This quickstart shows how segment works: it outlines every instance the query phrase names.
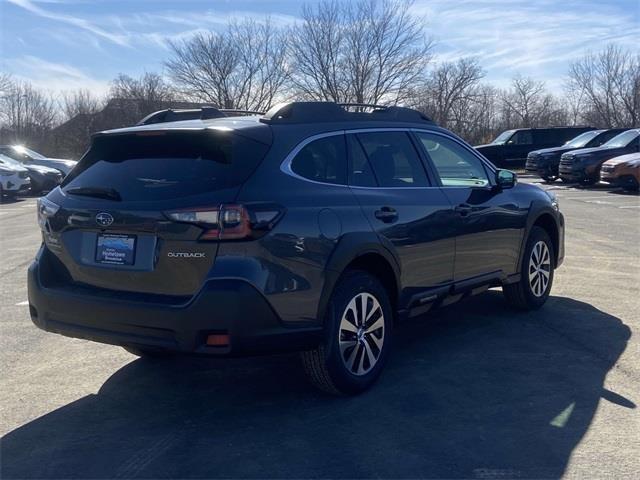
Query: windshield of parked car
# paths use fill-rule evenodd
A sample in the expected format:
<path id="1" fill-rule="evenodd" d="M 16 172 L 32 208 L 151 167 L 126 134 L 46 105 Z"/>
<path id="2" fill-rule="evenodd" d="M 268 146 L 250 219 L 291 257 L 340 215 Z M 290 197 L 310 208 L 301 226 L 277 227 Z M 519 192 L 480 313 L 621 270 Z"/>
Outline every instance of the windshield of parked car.
<path id="1" fill-rule="evenodd" d="M 502 133 L 491 142 L 492 144 L 496 144 L 500 145 L 505 144 L 508 139 L 513 135 L 514 131 L 515 130 L 509 130 Z"/>
<path id="2" fill-rule="evenodd" d="M 577 148 L 581 148 L 585 146 L 594 138 L 604 131 L 602 130 L 594 130 L 585 132 L 570 140 L 566 142 L 565 146 Z"/>
<path id="3" fill-rule="evenodd" d="M 621 133 L 610 140 L 602 146 L 609 147 L 624 147 L 637 138 L 640 133 L 640 130 L 628 130 L 628 131 Z"/>
<path id="4" fill-rule="evenodd" d="M 25 156 L 31 159 L 36 160 L 46 160 L 47 157 L 45 157 L 42 155 L 21 145 L 16 145 L 11 147 L 11 150 L 7 151 L 6 154 L 17 160 L 25 159 Z M 12 152 L 16 156 L 12 155 Z"/>

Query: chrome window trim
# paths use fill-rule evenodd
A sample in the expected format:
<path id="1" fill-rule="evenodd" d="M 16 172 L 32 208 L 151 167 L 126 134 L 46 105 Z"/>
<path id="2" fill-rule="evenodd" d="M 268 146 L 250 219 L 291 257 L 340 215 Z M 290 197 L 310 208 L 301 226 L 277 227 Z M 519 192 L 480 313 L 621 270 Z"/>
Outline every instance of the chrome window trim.
<path id="1" fill-rule="evenodd" d="M 341 130 L 319 133 L 306 138 L 298 143 L 285 158 L 280 166 L 280 170 L 284 173 L 299 180 L 315 184 L 366 190 L 411 190 L 441 188 L 465 188 L 458 186 L 433 185 L 414 187 L 409 186 L 389 187 L 368 187 L 315 181 L 299 175 L 294 172 L 291 168 L 291 163 L 300 150 L 310 143 L 316 140 L 328 137 L 340 135 L 363 133 L 396 131 L 425 133 L 442 136 L 457 143 L 481 161 L 483 165 L 495 174 L 497 169 L 476 151 L 449 134 L 437 131 L 412 127 L 377 127 L 375 128 L 368 128 Z M 490 182 L 489 186 L 493 186 Z"/>

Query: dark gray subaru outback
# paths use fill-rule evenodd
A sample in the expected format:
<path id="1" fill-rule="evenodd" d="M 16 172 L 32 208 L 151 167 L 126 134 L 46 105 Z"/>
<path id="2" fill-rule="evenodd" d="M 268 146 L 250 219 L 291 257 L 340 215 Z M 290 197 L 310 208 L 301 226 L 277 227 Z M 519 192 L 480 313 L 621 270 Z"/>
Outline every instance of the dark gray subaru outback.
<path id="1" fill-rule="evenodd" d="M 313 383 L 333 393 L 357 393 L 369 387 L 379 375 L 388 356 L 394 322 L 500 285 L 509 303 L 524 310 L 544 305 L 564 254 L 564 221 L 555 199 L 537 187 L 518 183 L 513 172 L 499 170 L 459 138 L 412 110 L 398 107 L 358 107 L 321 102 L 298 102 L 277 106 L 264 115 L 236 116 L 209 108 L 199 119 L 175 121 L 176 113 L 151 116 L 138 126 L 96 134 L 87 153 L 59 187 L 40 200 L 37 211 L 44 242 L 28 272 L 30 314 L 35 325 L 47 331 L 122 346 L 134 354 L 153 357 L 182 353 L 218 356 L 298 351 Z"/>

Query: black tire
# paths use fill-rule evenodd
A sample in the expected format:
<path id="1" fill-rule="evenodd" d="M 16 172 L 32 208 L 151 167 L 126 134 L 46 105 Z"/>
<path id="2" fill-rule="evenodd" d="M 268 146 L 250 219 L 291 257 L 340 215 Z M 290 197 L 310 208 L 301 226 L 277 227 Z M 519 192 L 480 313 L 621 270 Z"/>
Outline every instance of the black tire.
<path id="1" fill-rule="evenodd" d="M 388 293 L 377 278 L 364 271 L 351 270 L 344 273 L 336 285 L 328 306 L 325 321 L 325 338 L 322 344 L 314 350 L 302 352 L 302 362 L 310 381 L 322 391 L 337 395 L 350 395 L 362 392 L 370 387 L 379 376 L 386 362 L 390 348 L 393 319 L 393 312 Z M 354 319 L 358 323 L 354 316 L 360 313 L 348 308 L 357 297 L 360 301 L 363 295 L 366 300 L 366 311 L 370 316 L 370 321 L 360 328 L 342 323 L 344 314 L 346 319 Z M 341 341 L 343 346 L 353 342 L 353 348 L 347 347 L 341 350 Z M 345 364 L 351 360 L 352 370 Z M 351 328 L 357 329 L 358 333 L 350 332 Z M 365 325 L 369 325 L 370 331 L 366 330 Z M 381 345 L 378 350 L 377 341 Z M 367 361 L 373 357 L 373 362 Z M 376 300 L 380 309 L 375 305 Z"/>
<path id="2" fill-rule="evenodd" d="M 148 348 L 140 347 L 136 347 L 124 346 L 123 348 L 128 352 L 134 355 L 136 355 L 142 358 L 153 359 L 160 359 L 173 357 L 175 355 L 173 352 L 165 350 Z"/>
<path id="3" fill-rule="evenodd" d="M 540 227 L 534 226 L 531 230 L 524 250 L 520 272 L 521 272 L 521 278 L 517 283 L 503 285 L 503 292 L 506 299 L 509 304 L 514 307 L 521 310 L 534 310 L 540 308 L 546 301 L 549 295 L 553 283 L 555 259 L 555 252 L 550 238 L 546 230 Z M 548 252 L 549 258 L 549 262 L 548 271 L 544 268 L 539 269 L 537 274 L 533 275 L 533 280 L 530 279 L 530 263 L 532 260 L 533 250 L 539 242 L 544 242 Z M 548 277 L 546 286 L 542 289 L 543 281 L 544 283 L 542 269 L 548 272 Z"/>
<path id="4" fill-rule="evenodd" d="M 557 179 L 558 178 L 557 176 L 547 175 L 543 175 L 541 178 L 543 179 L 545 183 L 554 183 Z"/>
<path id="5" fill-rule="evenodd" d="M 637 180 L 633 177 L 629 176 L 627 177 L 623 177 L 619 180 L 623 186 L 623 190 L 632 192 L 636 192 L 640 189 L 640 185 L 639 185 Z"/>

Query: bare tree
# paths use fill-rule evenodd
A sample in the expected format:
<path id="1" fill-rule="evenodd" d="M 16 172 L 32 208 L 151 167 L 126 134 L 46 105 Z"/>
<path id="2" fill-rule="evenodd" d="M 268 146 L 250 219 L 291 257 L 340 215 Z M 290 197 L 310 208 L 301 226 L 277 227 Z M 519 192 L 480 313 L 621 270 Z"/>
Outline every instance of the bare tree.
<path id="1" fill-rule="evenodd" d="M 138 78 L 133 78 L 127 75 L 121 74 L 113 80 L 110 92 L 112 98 L 135 100 L 141 104 L 141 109 L 145 110 L 154 109 L 157 105 L 174 100 L 175 95 L 172 87 L 165 81 L 161 75 L 147 72 Z"/>
<path id="2" fill-rule="evenodd" d="M 479 92 L 475 88 L 484 74 L 476 58 L 463 58 L 455 62 L 445 62 L 438 65 L 431 73 L 423 93 L 422 109 L 438 123 L 445 127 L 451 128 L 453 124 L 466 121 L 461 115 L 467 107 L 469 109 L 469 104 L 475 102 Z"/>
<path id="3" fill-rule="evenodd" d="M 109 111 L 114 112 L 118 111 L 119 118 L 117 124 L 120 126 L 134 124 L 149 113 L 169 107 L 170 102 L 175 101 L 175 93 L 173 88 L 160 74 L 148 72 L 136 78 L 121 74 L 112 81 L 110 92 L 110 99 L 108 103 L 111 107 Z"/>
<path id="4" fill-rule="evenodd" d="M 84 89 L 80 89 L 73 91 L 68 91 L 62 92 L 60 102 L 61 108 L 61 112 L 65 121 L 73 118 L 79 115 L 91 115 L 101 110 L 105 104 L 105 99 L 95 96 L 90 90 Z"/>
<path id="5" fill-rule="evenodd" d="M 495 88 L 489 85 L 474 85 L 466 90 L 464 95 L 457 101 L 452 104 L 451 111 L 449 117 L 449 128 L 472 144 L 487 143 L 494 135 L 499 121 L 496 102 L 497 96 L 497 92 Z"/>
<path id="6" fill-rule="evenodd" d="M 544 82 L 540 82 L 528 77 L 523 77 L 519 75 L 512 79 L 512 87 L 502 93 L 501 97 L 504 120 L 512 127 L 535 127 L 540 126 L 549 115 L 552 109 L 553 97 L 546 91 Z"/>
<path id="7" fill-rule="evenodd" d="M 4 73 L 0 73 L 0 97 L 4 97 L 8 92 L 9 89 L 12 85 L 12 83 L 10 74 Z"/>
<path id="8" fill-rule="evenodd" d="M 628 127 L 637 126 L 640 122 L 640 54 L 632 53 L 614 45 L 610 45 L 598 54 L 589 54 L 571 65 L 569 72 L 569 88 L 584 97 L 586 109 L 585 115 L 597 125 L 607 127 Z"/>
<path id="9" fill-rule="evenodd" d="M 7 81 L 0 99 L 0 118 L 3 125 L 2 133 L 3 141 L 22 142 L 32 145 L 39 145 L 48 131 L 53 127 L 57 119 L 57 109 L 54 100 L 50 94 L 36 88 L 30 82 L 15 82 Z"/>
<path id="10" fill-rule="evenodd" d="M 220 108 L 238 108 L 252 110 L 266 110 L 282 92 L 287 76 L 286 47 L 282 32 L 274 27 L 268 19 L 264 23 L 249 20 L 239 23 L 231 23 L 223 33 L 200 33 L 188 40 L 170 44 L 173 56 L 165 63 L 170 75 L 183 92 L 193 99 L 211 103 Z"/>
<path id="11" fill-rule="evenodd" d="M 430 59 L 431 42 L 426 39 L 421 21 L 410 14 L 410 2 L 398 0 L 361 0 L 355 3 L 343 3 L 333 0 L 326 0 L 314 6 L 307 4 L 303 6 L 301 23 L 291 28 L 289 46 L 292 65 L 291 79 L 294 89 L 301 95 L 310 99 L 365 103 L 397 103 L 406 101 L 423 80 L 425 68 Z"/>

